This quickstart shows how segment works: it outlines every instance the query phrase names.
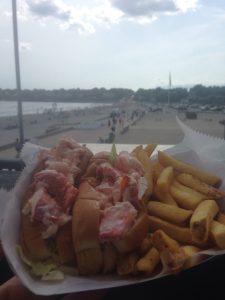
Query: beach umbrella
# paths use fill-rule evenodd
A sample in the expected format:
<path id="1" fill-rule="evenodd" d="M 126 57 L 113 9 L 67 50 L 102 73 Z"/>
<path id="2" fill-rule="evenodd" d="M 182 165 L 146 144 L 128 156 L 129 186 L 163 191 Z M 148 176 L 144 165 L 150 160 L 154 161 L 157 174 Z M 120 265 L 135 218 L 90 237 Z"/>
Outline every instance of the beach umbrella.
<path id="1" fill-rule="evenodd" d="M 12 10 L 13 30 L 14 49 L 15 63 L 16 87 L 17 107 L 18 122 L 19 132 L 19 138 L 21 145 L 24 143 L 24 139 L 23 122 L 22 100 L 21 97 L 21 86 L 20 69 L 19 52 L 18 41 L 18 37 L 17 18 L 17 5 L 16 0 L 12 0 Z"/>

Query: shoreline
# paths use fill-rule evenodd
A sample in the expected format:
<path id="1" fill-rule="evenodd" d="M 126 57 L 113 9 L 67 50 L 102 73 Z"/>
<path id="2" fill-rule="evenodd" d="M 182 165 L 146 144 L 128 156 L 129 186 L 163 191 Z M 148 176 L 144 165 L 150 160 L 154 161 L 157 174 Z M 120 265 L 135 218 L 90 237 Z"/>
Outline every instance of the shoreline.
<path id="1" fill-rule="evenodd" d="M 63 102 L 57 101 L 59 102 L 49 101 L 23 101 L 23 116 L 34 115 L 45 114 L 51 112 L 55 113 L 59 113 L 73 110 L 80 111 L 87 109 L 92 109 L 102 107 L 109 107 L 113 106 L 113 103 L 107 102 L 106 103 L 102 102 L 83 102 L 79 101 L 75 102 Z M 0 100 L 0 103 L 2 107 L 2 111 L 0 111 L 0 118 L 17 118 L 17 105 L 18 105 L 17 101 L 13 100 L 10 101 Z M 9 107 L 9 103 L 11 104 Z M 8 115 L 4 115 L 7 114 L 8 112 Z M 14 114 L 11 113 L 14 112 Z"/>
<path id="2" fill-rule="evenodd" d="M 178 113 L 174 110 L 165 106 L 162 111 L 153 112 L 147 111 L 147 107 L 138 105 L 134 103 L 133 104 L 108 107 L 102 107 L 80 110 L 64 111 L 60 114 L 42 114 L 24 115 L 24 137 L 42 146 L 50 147 L 54 146 L 60 136 L 71 136 L 76 139 L 78 143 L 99 143 L 101 139 L 105 140 L 109 135 L 110 131 L 110 127 L 108 123 L 109 117 L 112 111 L 124 111 L 124 115 L 123 124 L 117 122 L 115 129 L 115 138 L 114 142 L 118 144 L 144 144 L 153 143 L 162 145 L 175 144 L 179 143 L 183 138 L 183 134 L 175 119 L 176 115 L 189 127 L 200 132 L 219 138 L 224 139 L 224 126 L 218 122 L 225 119 L 225 114 L 221 112 L 200 112 L 196 120 L 186 119 L 184 113 Z M 9 119 L 3 116 L 0 120 L 0 159 L 6 158 L 9 159 L 15 158 L 16 152 L 14 147 L 15 141 L 18 136 L 18 128 L 10 129 L 5 129 L 1 126 Z M 143 117 L 131 120 L 131 114 L 136 110 L 142 112 Z M 8 143 L 8 149 L 4 148 Z"/>

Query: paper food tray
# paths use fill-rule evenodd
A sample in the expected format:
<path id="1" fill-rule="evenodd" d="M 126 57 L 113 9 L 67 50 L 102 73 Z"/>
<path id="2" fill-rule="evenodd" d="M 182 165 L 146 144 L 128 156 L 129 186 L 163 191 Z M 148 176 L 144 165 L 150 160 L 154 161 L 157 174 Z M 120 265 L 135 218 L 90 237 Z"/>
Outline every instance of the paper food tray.
<path id="1" fill-rule="evenodd" d="M 122 286 L 144 282 L 157 279 L 168 275 L 165 269 L 155 276 L 147 278 L 127 277 L 120 277 L 117 275 L 103 275 L 86 277 L 78 276 L 65 276 L 64 281 L 47 282 L 36 279 L 30 276 L 18 255 L 16 248 L 18 242 L 20 222 L 20 205 L 23 194 L 29 182 L 30 175 L 36 164 L 36 156 L 38 152 L 38 147 L 28 143 L 24 149 L 24 153 L 27 166 L 22 173 L 14 189 L 11 193 L 4 215 L 1 237 L 5 253 L 8 261 L 14 272 L 21 280 L 26 287 L 36 294 L 43 295 L 62 294 L 76 292 Z M 215 141 L 211 138 L 203 135 L 204 145 L 208 150 L 201 154 L 200 158 L 198 155 L 202 148 L 201 139 L 201 134 L 194 132 L 178 120 L 185 136 L 184 141 L 180 144 L 168 149 L 168 153 L 185 162 L 193 164 L 214 173 L 222 178 L 225 178 L 225 163 L 220 163 L 225 160 L 225 141 L 219 140 L 218 144 L 219 150 L 215 148 Z M 200 255 L 213 256 L 225 253 L 225 250 L 210 249 L 199 254 Z M 195 147 L 189 147 L 193 144 L 191 140 L 192 137 L 198 141 L 199 149 L 197 143 L 194 143 Z M 225 207 L 225 200 L 218 203 L 223 211 Z M 225 190 L 225 181 L 224 179 L 220 188 Z M 211 142 L 214 145 L 213 152 L 210 146 Z M 186 135 L 185 130 L 188 130 L 188 135 Z M 224 152 L 220 151 L 224 148 Z"/>

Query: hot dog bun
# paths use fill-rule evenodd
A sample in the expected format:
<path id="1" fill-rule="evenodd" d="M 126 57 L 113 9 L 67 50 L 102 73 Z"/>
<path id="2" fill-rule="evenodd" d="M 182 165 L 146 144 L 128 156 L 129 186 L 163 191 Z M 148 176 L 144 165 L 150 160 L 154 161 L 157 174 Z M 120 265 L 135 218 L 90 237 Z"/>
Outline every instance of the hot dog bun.
<path id="1" fill-rule="evenodd" d="M 140 213 L 136 219 L 131 229 L 125 234 L 123 238 L 118 240 L 101 242 L 99 236 L 99 228 L 102 214 L 101 205 L 102 193 L 96 190 L 87 182 L 83 182 L 80 187 L 78 198 L 73 208 L 72 227 L 74 247 L 76 255 L 79 273 L 83 275 L 88 275 L 97 274 L 101 272 L 106 273 L 111 271 L 115 268 L 118 255 L 130 252 L 139 247 L 142 241 L 148 233 L 149 227 L 149 220 L 147 214 L 144 212 Z"/>
<path id="2" fill-rule="evenodd" d="M 75 204 L 73 210 L 72 226 L 74 247 L 77 259 L 78 269 L 80 274 L 84 275 L 95 274 L 99 273 L 102 267 L 103 263 L 103 257 L 100 243 L 98 237 L 98 231 L 100 220 L 100 211 L 99 202 L 95 200 L 79 199 Z"/>
<path id="3" fill-rule="evenodd" d="M 28 216 L 26 215 L 21 214 L 21 222 L 20 237 L 20 241 L 24 254 L 30 259 L 34 261 L 41 261 L 51 257 L 51 252 L 47 245 L 46 240 L 43 239 L 41 235 L 43 229 L 40 223 L 36 222 L 31 222 Z"/>
<path id="4" fill-rule="evenodd" d="M 84 174 L 88 165 L 89 161 L 93 154 L 86 146 L 78 144 L 75 140 L 68 138 L 62 138 L 54 148 L 40 152 L 37 166 L 31 175 L 30 183 L 22 200 L 21 213 L 20 242 L 23 253 L 32 261 L 42 261 L 51 260 L 61 265 L 75 265 L 76 261 L 72 237 L 72 208 L 79 190 L 74 186 L 79 183 L 80 177 Z"/>
<path id="5" fill-rule="evenodd" d="M 91 153 L 89 149 L 83 148 L 70 140 L 63 140 L 59 145 L 45 155 L 42 162 L 32 176 L 31 183 L 23 200 L 21 216 L 21 244 L 24 254 L 33 261 L 45 261 L 50 259 L 61 265 L 77 265 L 79 274 L 84 275 L 89 275 L 112 272 L 116 267 L 119 257 L 138 249 L 148 232 L 149 228 L 149 220 L 142 197 L 143 197 L 146 184 L 144 176 L 144 171 L 140 162 L 134 157 L 125 151 L 114 157 L 114 162 L 109 152 L 99 153 L 91 158 Z M 85 166 L 80 171 L 79 166 Z M 81 162 L 84 158 L 85 163 Z"/>
<path id="6" fill-rule="evenodd" d="M 36 222 L 31 222 L 28 216 L 22 214 L 21 219 L 20 242 L 24 255 L 32 261 L 36 262 L 45 261 L 46 259 L 50 259 L 58 263 L 63 264 L 68 264 L 75 265 L 75 255 L 72 240 L 72 227 L 71 222 L 69 222 L 60 228 L 57 234 L 51 241 L 42 238 L 43 227 L 40 223 Z"/>

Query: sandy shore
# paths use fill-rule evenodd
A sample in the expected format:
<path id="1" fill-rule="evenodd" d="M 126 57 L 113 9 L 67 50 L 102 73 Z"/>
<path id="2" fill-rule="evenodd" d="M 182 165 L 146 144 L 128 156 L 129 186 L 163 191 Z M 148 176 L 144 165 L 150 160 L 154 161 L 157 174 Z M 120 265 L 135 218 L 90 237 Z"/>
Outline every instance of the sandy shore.
<path id="1" fill-rule="evenodd" d="M 88 109 L 81 111 L 76 111 L 64 112 L 60 114 L 48 114 L 30 115 L 24 116 L 24 134 L 26 139 L 30 139 L 41 145 L 49 147 L 53 146 L 61 136 L 71 136 L 81 143 L 98 143 L 100 138 L 105 139 L 108 137 L 110 130 L 108 123 L 110 113 L 114 110 L 125 111 L 123 122 L 118 121 L 115 127 L 116 132 L 115 143 L 126 144 L 144 144 L 148 143 L 165 144 L 176 144 L 182 140 L 183 134 L 176 122 L 177 111 L 171 108 L 164 107 L 162 112 L 149 112 L 145 107 L 141 107 L 134 104 L 125 105 L 118 107 L 103 107 L 95 109 Z M 193 129 L 212 136 L 224 138 L 224 127 L 218 122 L 225 119 L 224 112 L 200 112 L 196 120 L 185 119 L 185 113 L 178 113 L 179 118 L 188 126 Z M 18 136 L 18 128 L 10 129 L 5 128 L 7 124 L 12 125 L 16 123 L 16 118 L 13 117 L 9 118 L 0 118 L 0 146 L 14 142 Z M 16 154 L 15 148 L 13 147 L 0 151 L 0 158 L 15 158 Z M 135 109 L 146 113 L 132 125 L 135 119 L 131 120 L 131 114 Z M 121 131 L 129 124 L 129 129 L 121 135 Z"/>

